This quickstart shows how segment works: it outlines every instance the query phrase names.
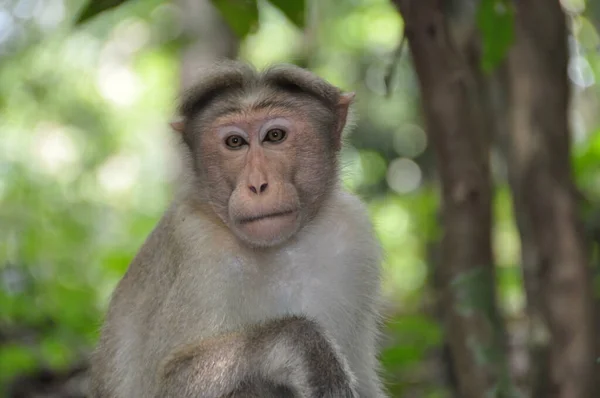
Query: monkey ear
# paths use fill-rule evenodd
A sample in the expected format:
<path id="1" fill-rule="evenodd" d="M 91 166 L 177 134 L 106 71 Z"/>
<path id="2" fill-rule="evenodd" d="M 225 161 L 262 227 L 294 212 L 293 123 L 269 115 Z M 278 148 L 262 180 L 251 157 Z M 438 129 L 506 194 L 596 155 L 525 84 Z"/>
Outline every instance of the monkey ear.
<path id="1" fill-rule="evenodd" d="M 184 119 L 181 118 L 170 122 L 169 124 L 171 128 L 175 131 L 179 133 L 183 133 L 185 124 Z"/>
<path id="2" fill-rule="evenodd" d="M 341 94 L 337 106 L 337 114 L 338 118 L 336 126 L 335 137 L 336 150 L 340 150 L 342 146 L 342 134 L 348 120 L 348 116 L 351 104 L 353 103 L 356 94 L 353 92 L 350 92 Z"/>

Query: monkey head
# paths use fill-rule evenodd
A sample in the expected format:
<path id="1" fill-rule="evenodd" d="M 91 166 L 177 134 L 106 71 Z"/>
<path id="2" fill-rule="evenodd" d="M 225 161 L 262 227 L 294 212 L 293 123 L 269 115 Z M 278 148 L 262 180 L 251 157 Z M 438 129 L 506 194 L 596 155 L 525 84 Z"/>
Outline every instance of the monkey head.
<path id="1" fill-rule="evenodd" d="M 229 62 L 217 66 L 203 77 L 186 95 L 181 107 L 182 121 L 171 125 L 180 133 L 191 154 L 195 178 L 193 184 L 199 200 L 204 200 L 238 238 L 252 247 L 271 247 L 287 241 L 317 214 L 318 210 L 337 183 L 337 155 L 341 147 L 342 134 L 354 93 L 345 93 L 304 69 L 288 65 L 274 67 L 260 73 L 245 64 Z"/>

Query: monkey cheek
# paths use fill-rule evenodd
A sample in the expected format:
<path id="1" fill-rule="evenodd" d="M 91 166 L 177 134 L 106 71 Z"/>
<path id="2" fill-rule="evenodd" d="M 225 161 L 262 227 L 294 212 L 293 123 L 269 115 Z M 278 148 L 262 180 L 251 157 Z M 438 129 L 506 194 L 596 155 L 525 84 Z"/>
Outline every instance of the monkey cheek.
<path id="1" fill-rule="evenodd" d="M 238 232 L 238 236 L 247 243 L 252 246 L 261 247 L 269 247 L 278 245 L 288 240 L 297 232 L 299 223 L 297 211 L 293 213 L 275 217 L 271 217 L 241 224 L 236 224 L 236 228 Z"/>

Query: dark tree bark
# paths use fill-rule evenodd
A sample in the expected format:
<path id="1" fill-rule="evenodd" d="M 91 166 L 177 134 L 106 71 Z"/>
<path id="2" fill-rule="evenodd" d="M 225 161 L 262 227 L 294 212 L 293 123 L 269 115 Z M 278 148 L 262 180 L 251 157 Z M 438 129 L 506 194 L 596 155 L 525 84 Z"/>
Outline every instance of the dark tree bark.
<path id="1" fill-rule="evenodd" d="M 522 0 L 514 3 L 516 8 L 516 42 L 509 55 L 508 64 L 509 79 L 510 125 L 508 131 L 508 167 L 518 225 L 522 243 L 522 259 L 529 314 L 532 324 L 532 396 L 542 398 L 587 398 L 595 396 L 592 392 L 594 361 L 594 317 L 589 256 L 571 177 L 568 113 L 570 95 L 567 74 L 568 53 L 566 21 L 558 1 Z"/>
<path id="2" fill-rule="evenodd" d="M 490 110 L 489 113 L 491 117 L 489 129 L 493 139 L 493 147 L 498 149 L 504 166 L 501 178 L 508 178 L 509 187 L 514 191 L 515 179 L 513 165 L 507 163 L 509 148 L 511 123 L 509 117 L 509 92 L 508 87 L 510 83 L 507 62 L 502 62 L 487 78 L 487 97 Z M 531 339 L 530 335 L 529 318 L 515 320 L 512 326 L 512 334 L 509 327 L 508 338 L 509 342 L 508 351 L 509 369 L 516 387 L 526 396 L 531 396 L 531 375 L 532 369 L 536 368 L 533 359 L 536 355 L 530 348 L 529 340 Z M 534 250 L 534 242 L 527 239 L 521 239 L 521 253 Z M 524 222 L 523 217 L 528 216 L 522 211 L 513 211 L 518 229 Z M 512 205 L 516 207 L 514 200 Z"/>
<path id="3" fill-rule="evenodd" d="M 459 395 L 464 398 L 479 398 L 487 396 L 506 397 L 511 396 L 509 379 L 504 354 L 504 328 L 496 307 L 493 258 L 491 244 L 491 209 L 492 187 L 489 162 L 489 140 L 484 130 L 487 123 L 481 85 L 483 79 L 479 72 L 476 40 L 469 29 L 455 29 L 447 14 L 447 4 L 438 0 L 394 0 L 405 21 L 405 32 L 422 93 L 422 101 L 428 133 L 436 155 L 442 190 L 442 213 L 443 235 L 441 243 L 442 264 L 439 271 L 445 330 L 458 383 Z"/>

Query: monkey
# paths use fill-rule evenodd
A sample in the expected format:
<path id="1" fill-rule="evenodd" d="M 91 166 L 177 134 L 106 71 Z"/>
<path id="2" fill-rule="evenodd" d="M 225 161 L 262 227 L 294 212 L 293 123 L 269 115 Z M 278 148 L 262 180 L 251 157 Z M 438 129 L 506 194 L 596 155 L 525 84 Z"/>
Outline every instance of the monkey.
<path id="1" fill-rule="evenodd" d="M 204 398 L 281 397 L 316 398 L 386 398 L 379 372 L 377 344 L 381 321 L 380 293 L 382 251 L 363 201 L 342 187 L 338 155 L 351 119 L 355 93 L 345 92 L 304 68 L 286 64 L 275 65 L 260 71 L 243 61 L 222 61 L 203 71 L 196 83 L 183 94 L 179 107 L 180 119 L 171 123 L 182 160 L 181 174 L 171 203 L 138 252 L 112 294 L 99 340 L 91 360 L 91 396 L 95 398 L 200 397 Z"/>

